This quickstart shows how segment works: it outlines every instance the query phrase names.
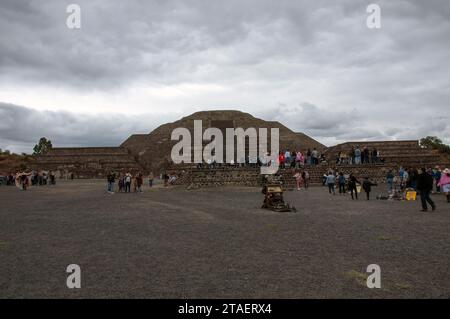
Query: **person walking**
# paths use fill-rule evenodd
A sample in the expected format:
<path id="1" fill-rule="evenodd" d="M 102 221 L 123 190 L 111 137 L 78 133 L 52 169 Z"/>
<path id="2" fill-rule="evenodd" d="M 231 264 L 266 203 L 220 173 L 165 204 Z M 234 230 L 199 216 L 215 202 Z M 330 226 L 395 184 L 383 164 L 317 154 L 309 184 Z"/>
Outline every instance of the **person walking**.
<path id="1" fill-rule="evenodd" d="M 447 203 L 450 203 L 450 171 L 447 167 L 442 173 L 441 177 L 438 183 L 438 185 L 440 188 L 441 192 L 446 193 Z"/>
<path id="2" fill-rule="evenodd" d="M 348 182 L 348 187 L 351 194 L 351 197 L 353 201 L 356 197 L 356 201 L 358 198 L 358 193 L 357 189 L 356 184 L 361 184 L 353 174 L 350 174 Z M 355 193 L 355 197 L 354 199 L 354 195 Z"/>
<path id="3" fill-rule="evenodd" d="M 302 178 L 304 183 L 305 189 L 306 190 L 308 189 L 309 185 L 309 181 L 310 177 L 308 171 L 304 170 L 302 173 Z"/>
<path id="4" fill-rule="evenodd" d="M 330 171 L 327 176 L 326 179 L 326 183 L 328 187 L 329 193 L 335 195 L 335 188 L 334 190 L 336 178 L 334 174 Z"/>
<path id="5" fill-rule="evenodd" d="M 362 185 L 363 190 L 366 192 L 366 199 L 369 200 L 370 200 L 370 196 L 371 188 L 372 186 L 376 186 L 376 184 L 371 182 L 369 179 L 369 177 L 365 177 L 365 178 Z"/>
<path id="6" fill-rule="evenodd" d="M 24 172 L 22 172 L 19 176 L 19 181 L 21 189 L 21 190 L 26 191 L 28 186 L 29 186 L 29 180 L 28 176 L 31 175 Z"/>
<path id="7" fill-rule="evenodd" d="M 345 195 L 346 190 L 345 187 L 346 183 L 346 179 L 343 173 L 344 172 L 340 172 L 338 176 L 339 192 L 340 195 Z"/>
<path id="8" fill-rule="evenodd" d="M 297 187 L 297 191 L 300 191 L 301 189 L 302 177 L 302 173 L 298 170 L 296 170 L 296 172 L 294 176 L 293 177 L 295 178 Z"/>
<path id="9" fill-rule="evenodd" d="M 421 200 L 422 208 L 421 212 L 425 212 L 428 210 L 427 203 L 429 203 L 432 209 L 432 211 L 435 211 L 436 207 L 435 203 L 434 203 L 430 197 L 431 192 L 433 188 L 433 178 L 424 168 L 418 170 L 418 174 L 416 180 L 417 184 L 416 185 L 416 189 L 419 191 Z"/>

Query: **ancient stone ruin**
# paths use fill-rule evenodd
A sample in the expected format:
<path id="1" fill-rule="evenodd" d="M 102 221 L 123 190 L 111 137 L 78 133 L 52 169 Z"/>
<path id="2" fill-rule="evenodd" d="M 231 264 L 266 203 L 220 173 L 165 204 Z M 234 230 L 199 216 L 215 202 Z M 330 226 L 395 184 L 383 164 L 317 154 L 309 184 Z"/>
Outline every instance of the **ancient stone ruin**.
<path id="1" fill-rule="evenodd" d="M 33 168 L 39 170 L 51 170 L 61 177 L 67 177 L 73 174 L 74 178 L 103 178 L 111 171 L 118 172 L 141 172 L 145 174 L 152 172 L 157 175 L 164 171 L 169 171 L 179 176 L 177 183 L 186 185 L 191 188 L 226 185 L 256 186 L 260 184 L 261 178 L 258 168 L 240 167 L 225 167 L 214 169 L 197 168 L 196 164 L 185 164 L 173 165 L 170 156 L 173 145 L 178 141 L 171 141 L 171 133 L 176 128 L 183 127 L 188 129 L 193 136 L 194 120 L 202 120 L 204 130 L 210 127 L 215 127 L 221 130 L 240 127 L 246 129 L 251 127 L 258 128 L 279 128 L 280 138 L 280 150 L 288 149 L 305 151 L 315 148 L 326 157 L 326 162 L 316 167 L 308 167 L 312 183 L 320 183 L 323 173 L 330 169 L 335 169 L 347 172 L 352 172 L 358 176 L 371 176 L 374 180 L 384 181 L 388 169 L 397 169 L 401 165 L 405 167 L 414 167 L 423 166 L 432 167 L 436 165 L 449 166 L 450 162 L 449 156 L 441 154 L 434 150 L 424 149 L 420 147 L 417 140 L 406 141 L 348 142 L 328 148 L 312 138 L 302 133 L 294 132 L 277 121 L 266 121 L 254 117 L 250 114 L 238 111 L 206 111 L 195 113 L 172 123 L 168 123 L 160 126 L 148 134 L 138 134 L 132 135 L 117 147 L 57 148 L 51 149 L 47 154 L 36 156 Z M 336 165 L 335 156 L 340 152 L 349 152 L 351 148 L 356 146 L 379 150 L 384 162 L 373 165 Z M 287 185 L 293 185 L 294 181 L 291 176 L 295 173 L 291 168 L 279 172 Z"/>
<path id="2" fill-rule="evenodd" d="M 280 147 L 293 149 L 306 148 L 324 150 L 325 146 L 302 133 L 295 133 L 280 123 L 272 121 L 265 121 L 254 117 L 249 114 L 238 111 L 208 111 L 204 112 L 198 112 L 172 123 L 168 123 L 160 126 L 148 134 L 133 134 L 118 147 L 61 148 L 54 148 L 46 154 L 37 156 L 35 165 L 36 169 L 42 169 L 58 171 L 63 175 L 73 173 L 76 178 L 87 178 L 104 177 L 110 171 L 142 171 L 146 173 L 152 171 L 157 174 L 171 165 L 171 150 L 176 141 L 171 141 L 171 133 L 175 128 L 184 127 L 188 129 L 193 133 L 194 120 L 202 120 L 204 129 L 211 127 L 216 127 L 220 129 L 241 127 L 245 129 L 250 127 L 259 128 L 271 128 L 278 127 L 280 134 Z"/>

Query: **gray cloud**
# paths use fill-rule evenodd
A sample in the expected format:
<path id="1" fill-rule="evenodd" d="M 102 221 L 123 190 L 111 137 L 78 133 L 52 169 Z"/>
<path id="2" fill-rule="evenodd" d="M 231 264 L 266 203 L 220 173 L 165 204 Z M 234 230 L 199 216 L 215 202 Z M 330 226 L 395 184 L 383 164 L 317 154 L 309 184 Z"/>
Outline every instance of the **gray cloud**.
<path id="1" fill-rule="evenodd" d="M 152 114 L 128 115 L 119 113 L 82 115 L 63 111 L 40 111 L 25 107 L 0 102 L 0 148 L 19 153 L 23 152 L 31 153 L 33 147 L 41 136 L 49 138 L 55 147 L 100 146 L 119 146 L 130 134 L 147 133 L 164 123 L 178 120 L 181 116 L 156 116 Z M 317 139 L 328 146 L 345 141 L 366 140 L 417 139 L 429 135 L 446 136 L 450 135 L 448 124 L 450 116 L 435 118 L 432 123 L 413 122 L 408 126 L 395 126 L 393 122 L 391 127 L 383 131 L 367 125 L 363 116 L 356 111 L 344 113 L 322 109 L 310 103 L 303 103 L 299 106 L 291 107 L 284 105 L 255 115 L 264 119 L 269 119 L 278 121 L 295 131 L 301 131 Z"/>
<path id="2" fill-rule="evenodd" d="M 24 152 L 31 153 L 34 146 L 41 136 L 51 140 L 54 146 L 64 147 L 79 146 L 119 146 L 129 135 L 137 133 L 148 133 L 162 123 L 171 120 L 170 118 L 147 114 L 131 116 L 123 114 L 110 114 L 82 115 L 61 111 L 39 111 L 24 107 L 0 102 L 0 148 L 10 150 L 14 152 Z"/>
<path id="3" fill-rule="evenodd" d="M 38 118 L 64 123 L 55 134 L 69 144 L 106 144 L 119 142 L 139 121 L 141 117 L 119 115 L 125 110 L 138 110 L 147 117 L 166 112 L 166 118 L 174 119 L 174 110 L 181 116 L 197 110 L 214 108 L 237 108 L 268 119 L 279 120 L 294 129 L 303 131 L 328 144 L 351 139 L 379 139 L 416 138 L 428 135 L 437 135 L 449 142 L 450 67 L 449 62 L 450 4 L 447 0 L 415 1 L 378 1 L 382 10 L 382 29 L 370 30 L 365 26 L 367 1 L 245 0 L 125 1 L 77 0 L 82 10 L 82 29 L 70 31 L 66 26 L 66 6 L 75 1 L 37 0 L 1 0 L 0 8 L 0 101 L 21 104 L 1 91 L 4 86 L 18 93 L 27 88 L 45 88 L 65 93 L 75 99 L 86 94 L 119 97 L 126 102 L 129 96 L 128 88 L 165 86 L 169 88 L 193 83 L 188 95 L 172 96 L 170 92 L 140 108 L 132 103 L 108 110 L 112 115 L 91 116 L 61 112 L 32 112 Z M 116 133 L 83 135 L 75 128 L 84 121 L 119 122 L 125 118 L 122 131 Z M 13 146 L 25 140 L 2 132 L 1 139 Z M 211 92 L 198 90 L 196 85 L 213 85 L 221 90 Z M 32 96 L 39 103 L 40 95 Z"/>

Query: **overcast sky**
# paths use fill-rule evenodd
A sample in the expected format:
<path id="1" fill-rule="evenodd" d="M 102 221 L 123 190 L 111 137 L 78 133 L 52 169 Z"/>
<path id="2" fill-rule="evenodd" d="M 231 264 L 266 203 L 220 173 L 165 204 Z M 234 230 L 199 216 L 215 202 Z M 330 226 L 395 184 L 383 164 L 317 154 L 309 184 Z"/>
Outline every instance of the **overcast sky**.
<path id="1" fill-rule="evenodd" d="M 132 133 L 148 133 L 157 126 L 200 110 L 221 109 L 237 109 L 267 120 L 277 120 L 294 130 L 303 132 L 329 146 L 348 140 L 413 139 L 435 134 L 450 143 L 450 0 L 409 1 L 393 0 L 379 1 L 331 0 L 327 1 L 233 0 L 131 1 L 107 0 L 72 1 L 57 0 L 0 0 L 0 148 L 20 152 L 30 152 L 41 135 L 50 138 L 55 146 L 117 146 Z M 366 7 L 373 2 L 381 6 L 381 29 L 368 29 Z M 81 6 L 81 29 L 68 29 L 66 8 L 72 2 Z"/>

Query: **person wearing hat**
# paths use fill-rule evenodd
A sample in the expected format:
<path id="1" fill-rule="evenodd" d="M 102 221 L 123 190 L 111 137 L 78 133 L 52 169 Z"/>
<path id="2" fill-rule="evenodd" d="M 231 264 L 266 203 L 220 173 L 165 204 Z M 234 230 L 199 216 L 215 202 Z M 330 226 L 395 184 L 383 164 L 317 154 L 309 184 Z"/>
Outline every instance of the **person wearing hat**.
<path id="1" fill-rule="evenodd" d="M 438 185 L 443 193 L 445 193 L 447 198 L 447 203 L 450 203 L 450 171 L 447 167 L 442 173 L 441 177 L 438 183 Z"/>
<path id="2" fill-rule="evenodd" d="M 422 210 L 420 210 L 424 212 L 427 211 L 427 201 L 431 206 L 433 212 L 436 208 L 436 207 L 435 203 L 431 200 L 430 195 L 433 188 L 433 177 L 423 168 L 418 170 L 417 183 L 416 189 L 420 192 L 420 196 L 422 205 Z"/>

